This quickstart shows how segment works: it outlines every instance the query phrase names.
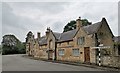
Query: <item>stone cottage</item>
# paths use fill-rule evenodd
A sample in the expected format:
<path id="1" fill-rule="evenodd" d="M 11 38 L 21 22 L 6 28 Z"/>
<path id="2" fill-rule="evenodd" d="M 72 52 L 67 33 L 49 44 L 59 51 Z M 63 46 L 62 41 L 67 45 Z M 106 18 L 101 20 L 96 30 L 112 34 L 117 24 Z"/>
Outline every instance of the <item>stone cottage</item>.
<path id="1" fill-rule="evenodd" d="M 35 39 L 33 34 L 30 31 L 27 35 L 26 42 L 26 51 L 28 55 L 32 55 L 33 56 L 41 59 L 52 60 L 70 61 L 73 62 L 90 63 L 91 63 L 97 64 L 98 58 L 97 60 L 98 54 L 98 49 L 92 48 L 94 47 L 98 47 L 102 44 L 104 46 L 108 46 L 111 48 L 105 48 L 101 50 L 102 57 L 103 56 L 113 56 L 115 55 L 114 50 L 114 41 L 113 39 L 114 35 L 113 35 L 111 30 L 105 18 L 101 18 L 103 19 L 101 21 L 90 25 L 84 26 L 82 26 L 82 22 L 80 17 L 79 19 L 76 20 L 76 29 L 61 33 L 55 32 L 54 32 L 49 28 L 47 28 L 46 35 L 42 36 L 41 36 L 39 32 L 37 35 L 38 37 Z"/>

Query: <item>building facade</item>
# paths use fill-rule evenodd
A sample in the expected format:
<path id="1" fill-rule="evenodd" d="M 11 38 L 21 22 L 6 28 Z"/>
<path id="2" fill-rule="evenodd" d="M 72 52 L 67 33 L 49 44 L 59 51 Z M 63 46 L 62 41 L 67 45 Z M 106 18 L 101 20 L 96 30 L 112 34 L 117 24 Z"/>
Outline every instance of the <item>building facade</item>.
<path id="1" fill-rule="evenodd" d="M 32 55 L 33 56 L 41 59 L 52 60 L 70 61 L 74 62 L 89 63 L 93 63 L 97 64 L 98 58 L 98 54 L 99 52 L 97 48 L 92 48 L 95 47 L 99 47 L 100 45 L 104 46 L 108 46 L 111 48 L 105 48 L 100 51 L 102 56 L 113 56 L 115 55 L 114 48 L 114 42 L 113 37 L 114 37 L 105 18 L 101 18 L 103 19 L 101 21 L 90 25 L 84 26 L 82 24 L 81 18 L 80 18 L 76 20 L 76 29 L 61 33 L 55 32 L 54 32 L 49 28 L 47 28 L 46 35 L 42 36 L 41 37 L 40 33 L 36 34 L 39 36 L 35 39 L 33 34 L 30 31 L 27 35 L 26 42 L 26 51 L 28 55 Z"/>

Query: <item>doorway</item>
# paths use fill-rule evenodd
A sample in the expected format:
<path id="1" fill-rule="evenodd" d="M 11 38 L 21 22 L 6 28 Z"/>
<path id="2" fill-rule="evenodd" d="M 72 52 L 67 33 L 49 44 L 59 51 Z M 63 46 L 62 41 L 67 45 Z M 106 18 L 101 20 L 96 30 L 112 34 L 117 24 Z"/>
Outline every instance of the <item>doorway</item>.
<path id="1" fill-rule="evenodd" d="M 88 47 L 84 47 L 84 62 L 86 63 L 90 63 L 90 48 Z"/>

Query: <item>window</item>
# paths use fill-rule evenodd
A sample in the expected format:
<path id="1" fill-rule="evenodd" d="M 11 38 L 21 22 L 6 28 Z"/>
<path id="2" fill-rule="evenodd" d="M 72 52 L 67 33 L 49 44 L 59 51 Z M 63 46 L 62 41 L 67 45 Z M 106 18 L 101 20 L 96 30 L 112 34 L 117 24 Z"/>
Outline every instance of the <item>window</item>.
<path id="1" fill-rule="evenodd" d="M 67 42 L 67 45 L 69 45 L 69 42 Z"/>
<path id="2" fill-rule="evenodd" d="M 58 51 L 59 55 L 59 56 L 63 56 L 64 54 L 64 49 L 62 49 Z"/>
<path id="3" fill-rule="evenodd" d="M 72 52 L 73 56 L 79 56 L 80 54 L 79 49 L 73 49 Z"/>
<path id="4" fill-rule="evenodd" d="M 83 45 L 85 41 L 85 38 L 84 37 L 80 37 L 79 39 L 78 37 L 77 44 L 79 45 Z"/>
<path id="5" fill-rule="evenodd" d="M 51 49 L 53 47 L 53 43 L 51 39 L 50 41 L 50 45 L 49 45 Z"/>

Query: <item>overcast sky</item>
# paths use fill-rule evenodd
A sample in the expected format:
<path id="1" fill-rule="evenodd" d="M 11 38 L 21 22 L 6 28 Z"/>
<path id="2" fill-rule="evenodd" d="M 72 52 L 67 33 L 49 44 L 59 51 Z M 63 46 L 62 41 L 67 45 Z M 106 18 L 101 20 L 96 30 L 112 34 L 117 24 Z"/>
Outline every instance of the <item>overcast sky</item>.
<path id="1" fill-rule="evenodd" d="M 37 32 L 41 32 L 41 35 L 45 35 L 46 28 L 49 27 L 54 31 L 57 32 L 61 32 L 63 31 L 63 27 L 70 21 L 72 20 L 76 20 L 80 15 L 82 19 L 86 18 L 87 19 L 91 22 L 93 23 L 98 22 L 102 20 L 102 17 L 105 17 L 107 20 L 110 27 L 112 31 L 115 36 L 118 35 L 118 3 L 116 2 L 80 2 L 5 2 L 3 3 L 2 4 L 2 35 L 9 34 L 13 34 L 19 39 L 22 41 L 25 41 L 26 35 L 29 31 L 31 31 L 35 34 L 35 38 L 37 33 Z"/>

